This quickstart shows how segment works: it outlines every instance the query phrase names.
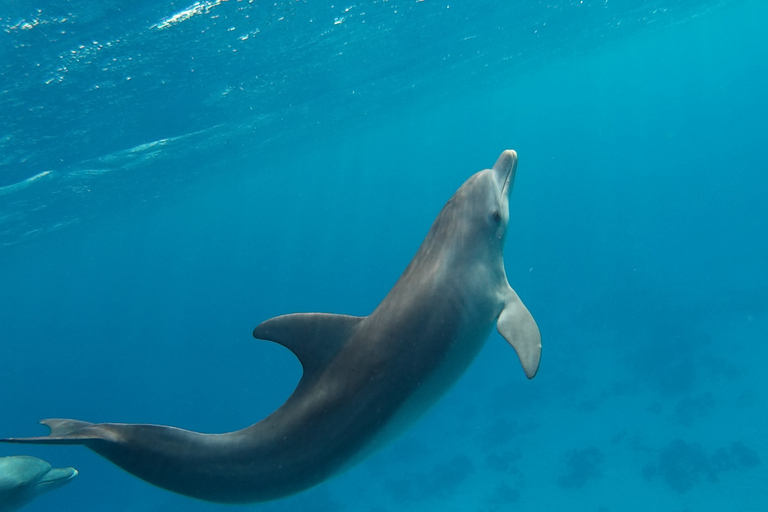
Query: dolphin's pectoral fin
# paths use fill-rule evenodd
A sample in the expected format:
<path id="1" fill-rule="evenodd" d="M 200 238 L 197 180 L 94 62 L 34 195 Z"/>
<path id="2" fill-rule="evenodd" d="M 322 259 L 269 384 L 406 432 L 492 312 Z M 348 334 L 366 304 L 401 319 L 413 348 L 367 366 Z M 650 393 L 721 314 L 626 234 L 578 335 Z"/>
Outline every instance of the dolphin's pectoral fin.
<path id="1" fill-rule="evenodd" d="M 1 442 L 6 442 L 28 444 L 88 444 L 88 441 L 102 440 L 103 436 L 93 429 L 94 424 L 85 421 L 64 419 L 47 419 L 39 422 L 50 428 L 50 434 L 46 436 L 23 438 L 14 438 L 2 439 Z"/>
<path id="2" fill-rule="evenodd" d="M 280 316 L 269 319 L 257 326 L 252 333 L 255 338 L 272 341 L 284 346 L 293 352 L 302 364 L 305 376 L 314 373 L 317 369 L 325 367 L 328 361 L 336 354 L 338 350 L 350 337 L 358 325 L 366 317 L 319 313 L 300 313 Z"/>
<path id="3" fill-rule="evenodd" d="M 497 322 L 497 330 L 515 350 L 519 358 L 525 373 L 529 379 L 534 377 L 538 369 L 541 355 L 541 340 L 539 330 L 532 316 L 525 306 L 511 287 L 509 287 L 505 298 L 505 304 Z"/>

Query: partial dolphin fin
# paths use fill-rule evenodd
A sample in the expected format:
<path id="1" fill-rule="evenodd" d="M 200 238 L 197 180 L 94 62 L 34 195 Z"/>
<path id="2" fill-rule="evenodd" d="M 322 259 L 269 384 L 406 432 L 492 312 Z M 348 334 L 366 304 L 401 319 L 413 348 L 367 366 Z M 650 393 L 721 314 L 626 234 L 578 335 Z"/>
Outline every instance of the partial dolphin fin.
<path id="1" fill-rule="evenodd" d="M 532 316 L 513 289 L 509 286 L 505 298 L 505 305 L 497 321 L 497 330 L 516 351 L 526 375 L 530 379 L 534 377 L 538 370 L 541 354 L 541 340 L 539 330 Z"/>
<path id="2" fill-rule="evenodd" d="M 257 326 L 252 333 L 255 338 L 272 341 L 284 346 L 293 352 L 302 364 L 305 376 L 312 375 L 321 368 L 325 367 L 329 361 L 352 334 L 359 324 L 365 317 L 320 313 L 299 313 L 280 316 L 269 319 Z"/>
<path id="3" fill-rule="evenodd" d="M 46 436 L 22 438 L 9 438 L 0 440 L 0 441 L 5 442 L 28 444 L 87 444 L 88 441 L 101 440 L 105 438 L 100 434 L 100 430 L 92 428 L 96 425 L 84 421 L 64 419 L 46 419 L 39 422 L 50 428 L 50 435 Z"/>

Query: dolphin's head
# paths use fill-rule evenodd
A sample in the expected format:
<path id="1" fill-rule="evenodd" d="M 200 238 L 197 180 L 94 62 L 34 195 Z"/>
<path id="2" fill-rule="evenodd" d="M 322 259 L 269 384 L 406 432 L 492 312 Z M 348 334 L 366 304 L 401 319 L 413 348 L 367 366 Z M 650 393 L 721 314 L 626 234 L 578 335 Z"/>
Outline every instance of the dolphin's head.
<path id="1" fill-rule="evenodd" d="M 38 458 L 27 456 L 0 457 L 0 512 L 15 510 L 29 502 L 40 495 L 63 486 L 79 473 L 73 468 L 54 468 L 48 463 Z"/>
<path id="2" fill-rule="evenodd" d="M 491 169 L 486 169 L 471 176 L 459 189 L 449 201 L 444 210 L 441 224 L 449 226 L 445 235 L 461 242 L 465 247 L 469 244 L 478 249 L 484 248 L 499 250 L 503 247 L 509 218 L 509 194 L 513 185 L 517 163 L 517 153 L 513 150 L 504 150 Z"/>

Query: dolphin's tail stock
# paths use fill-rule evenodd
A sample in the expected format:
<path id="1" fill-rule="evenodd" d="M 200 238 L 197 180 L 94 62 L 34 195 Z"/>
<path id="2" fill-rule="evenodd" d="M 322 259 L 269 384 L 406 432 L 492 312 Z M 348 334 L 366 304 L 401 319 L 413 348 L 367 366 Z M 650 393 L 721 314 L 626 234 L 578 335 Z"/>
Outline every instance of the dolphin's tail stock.
<path id="1" fill-rule="evenodd" d="M 97 426 L 92 423 L 77 420 L 63 419 L 46 419 L 39 422 L 50 428 L 50 434 L 46 436 L 19 438 L 10 438 L 0 439 L 0 442 L 27 444 L 61 444 L 88 445 L 90 441 L 104 440 L 103 432 Z"/>

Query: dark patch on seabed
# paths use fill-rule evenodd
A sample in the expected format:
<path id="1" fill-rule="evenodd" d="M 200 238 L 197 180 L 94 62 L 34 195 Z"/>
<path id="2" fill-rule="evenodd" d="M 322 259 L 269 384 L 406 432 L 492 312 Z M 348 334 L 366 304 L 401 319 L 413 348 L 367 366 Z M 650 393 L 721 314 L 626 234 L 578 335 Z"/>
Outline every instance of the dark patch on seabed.
<path id="1" fill-rule="evenodd" d="M 565 471 L 558 479 L 559 485 L 564 488 L 577 488 L 582 487 L 589 481 L 601 477 L 601 466 L 604 460 L 603 452 L 597 447 L 590 447 L 588 448 L 571 450 L 566 453 L 565 458 Z"/>
<path id="2" fill-rule="evenodd" d="M 698 443 L 690 443 L 680 439 L 675 439 L 659 450 L 656 460 L 643 468 L 643 476 L 650 480 L 657 478 L 672 489 L 679 493 L 686 493 L 697 485 L 717 482 L 721 473 L 752 468 L 762 464 L 757 452 L 747 447 L 741 442 L 734 442 L 728 447 L 717 448 L 713 451 L 708 451 Z"/>

